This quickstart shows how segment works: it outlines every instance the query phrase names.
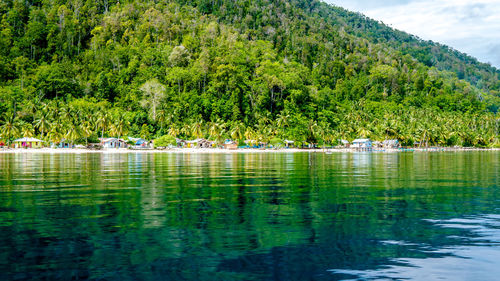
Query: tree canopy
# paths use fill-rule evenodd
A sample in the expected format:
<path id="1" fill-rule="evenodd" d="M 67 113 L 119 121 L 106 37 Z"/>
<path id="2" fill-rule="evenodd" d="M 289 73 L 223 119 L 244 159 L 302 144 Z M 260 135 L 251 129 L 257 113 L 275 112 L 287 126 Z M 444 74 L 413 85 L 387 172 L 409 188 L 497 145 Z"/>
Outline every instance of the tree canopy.
<path id="1" fill-rule="evenodd" d="M 88 1 L 79 0 L 35 1 L 0 0 L 0 132 L 6 140 L 31 135 L 52 141 L 65 138 L 84 143 L 99 137 L 132 135 L 150 138 L 166 135 L 189 138 L 202 137 L 218 140 L 239 138 L 269 140 L 279 138 L 299 141 L 332 143 L 341 138 L 352 139 L 361 135 L 377 139 L 396 138 L 409 145 L 416 141 L 442 145 L 499 146 L 500 71 L 471 57 L 436 43 L 424 41 L 358 14 L 314 0 L 243 0 L 239 1 L 219 0 L 120 1 L 110 0 Z"/>

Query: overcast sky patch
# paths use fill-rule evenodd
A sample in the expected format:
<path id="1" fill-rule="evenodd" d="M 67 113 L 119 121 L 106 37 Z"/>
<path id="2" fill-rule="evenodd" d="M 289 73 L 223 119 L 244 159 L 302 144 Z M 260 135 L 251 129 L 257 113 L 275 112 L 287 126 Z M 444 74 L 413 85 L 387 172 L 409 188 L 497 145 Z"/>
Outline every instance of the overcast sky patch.
<path id="1" fill-rule="evenodd" d="M 426 40 L 430 40 L 444 44 L 471 55 L 483 62 L 488 62 L 500 69 L 500 56 L 499 52 L 500 46 L 500 0 L 420 0 L 383 1 L 363 0 L 325 0 L 326 2 L 352 10 L 360 12 L 375 20 L 379 20 L 392 27 L 412 34 Z"/>

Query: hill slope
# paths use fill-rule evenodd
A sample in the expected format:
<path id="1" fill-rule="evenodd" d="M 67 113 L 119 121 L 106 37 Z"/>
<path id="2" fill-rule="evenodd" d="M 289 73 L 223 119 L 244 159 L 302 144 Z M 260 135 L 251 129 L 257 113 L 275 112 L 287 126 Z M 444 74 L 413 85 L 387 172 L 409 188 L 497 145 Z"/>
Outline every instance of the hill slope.
<path id="1" fill-rule="evenodd" d="M 65 137 L 81 143 L 104 136 L 140 135 L 150 137 L 166 134 L 189 138 L 197 137 L 269 140 L 278 137 L 310 142 L 334 142 L 340 138 L 371 137 L 376 139 L 397 138 L 408 144 L 418 141 L 446 145 L 498 145 L 499 70 L 434 42 L 425 42 L 354 13 L 316 1 L 297 0 L 279 1 L 180 0 L 157 3 L 153 1 L 73 1 L 0 1 L 0 86 L 1 133 L 6 140 L 23 135 L 36 135 L 55 142 Z"/>

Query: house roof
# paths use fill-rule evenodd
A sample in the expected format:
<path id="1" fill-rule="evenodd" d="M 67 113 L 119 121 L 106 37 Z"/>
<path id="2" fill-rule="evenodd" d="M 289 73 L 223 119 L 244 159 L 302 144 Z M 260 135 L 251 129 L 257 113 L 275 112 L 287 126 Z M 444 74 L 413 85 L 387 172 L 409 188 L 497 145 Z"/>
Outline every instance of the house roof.
<path id="1" fill-rule="evenodd" d="M 120 141 L 116 138 L 104 138 L 99 140 L 102 140 L 100 141 L 104 143 L 114 141 Z"/>
<path id="2" fill-rule="evenodd" d="M 21 138 L 14 141 L 15 142 L 43 142 L 45 141 L 34 138 L 28 138 L 24 137 L 26 138 Z"/>
<path id="3" fill-rule="evenodd" d="M 391 139 L 393 140 L 385 140 L 384 139 L 383 144 L 390 145 L 398 144 L 400 142 L 396 139 Z"/>
<path id="4" fill-rule="evenodd" d="M 146 140 L 142 138 L 137 138 L 129 137 L 128 139 L 134 142 L 142 141 L 146 142 Z"/>
<path id="5" fill-rule="evenodd" d="M 362 143 L 371 142 L 371 140 L 369 139 L 357 139 L 352 142 L 354 143 Z"/>
<path id="6" fill-rule="evenodd" d="M 139 145 L 143 144 L 147 142 L 145 139 L 141 138 L 135 138 L 129 137 L 128 139 L 134 143 L 134 144 Z"/>

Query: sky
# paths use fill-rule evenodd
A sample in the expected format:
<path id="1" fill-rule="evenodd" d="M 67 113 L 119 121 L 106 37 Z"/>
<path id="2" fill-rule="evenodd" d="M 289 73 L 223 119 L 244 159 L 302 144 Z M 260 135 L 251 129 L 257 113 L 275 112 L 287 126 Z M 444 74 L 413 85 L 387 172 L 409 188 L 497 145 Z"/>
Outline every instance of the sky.
<path id="1" fill-rule="evenodd" d="M 368 0 L 323 0 L 326 2 L 354 11 L 360 12 L 373 19 L 381 21 L 392 27 L 417 36 L 425 40 L 430 40 L 444 44 L 475 57 L 480 61 L 489 63 L 500 69 L 500 0 L 386 0 L 382 1 Z"/>

